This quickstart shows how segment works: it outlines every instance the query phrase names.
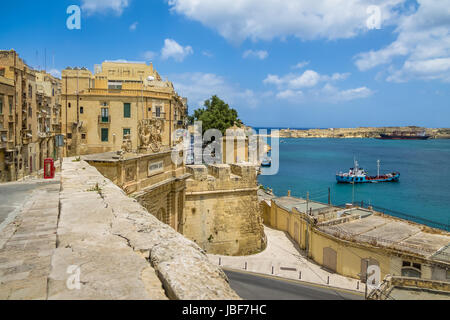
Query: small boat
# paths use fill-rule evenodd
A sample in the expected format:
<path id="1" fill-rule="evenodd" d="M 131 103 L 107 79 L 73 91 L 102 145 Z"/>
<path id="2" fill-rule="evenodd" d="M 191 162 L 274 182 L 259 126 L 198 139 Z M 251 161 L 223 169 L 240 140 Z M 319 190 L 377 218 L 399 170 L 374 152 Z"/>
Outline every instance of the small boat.
<path id="1" fill-rule="evenodd" d="M 377 162 L 378 166 L 378 176 L 369 176 L 368 172 L 362 168 L 360 168 L 358 163 L 355 159 L 354 164 L 354 168 L 351 168 L 348 173 L 340 173 L 336 175 L 337 183 L 368 183 L 391 182 L 398 182 L 400 178 L 400 172 L 394 172 L 386 174 L 380 175 L 380 161 Z"/>
<path id="2" fill-rule="evenodd" d="M 272 162 L 270 157 L 264 157 L 261 163 L 261 166 L 264 167 L 271 167 Z"/>

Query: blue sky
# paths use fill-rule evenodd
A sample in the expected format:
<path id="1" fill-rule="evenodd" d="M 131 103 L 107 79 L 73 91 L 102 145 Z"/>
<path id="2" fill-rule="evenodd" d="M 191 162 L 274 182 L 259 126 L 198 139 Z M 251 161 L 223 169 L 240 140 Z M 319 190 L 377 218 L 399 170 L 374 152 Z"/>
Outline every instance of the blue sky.
<path id="1" fill-rule="evenodd" d="M 176 90 L 189 98 L 189 107 L 194 110 L 213 94 L 217 94 L 237 110 L 244 123 L 255 126 L 284 127 L 344 127 L 398 125 L 415 125 L 433 127 L 450 127 L 450 0 L 239 0 L 234 1 L 222 0 L 104 0 L 38 1 L 18 0 L 1 4 L 4 14 L 0 22 L 0 49 L 14 49 L 33 67 L 44 67 L 44 53 L 47 52 L 47 69 L 56 75 L 67 66 L 84 66 L 92 70 L 94 65 L 106 60 L 151 61 L 162 76 L 174 82 Z M 70 30 L 66 27 L 67 7 L 74 4 L 81 7 L 81 30 Z"/>

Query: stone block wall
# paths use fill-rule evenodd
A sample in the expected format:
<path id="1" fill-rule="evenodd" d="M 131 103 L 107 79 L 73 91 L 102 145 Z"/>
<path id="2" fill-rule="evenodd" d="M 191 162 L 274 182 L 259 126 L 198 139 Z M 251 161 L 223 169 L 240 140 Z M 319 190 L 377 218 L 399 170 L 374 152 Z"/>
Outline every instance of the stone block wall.
<path id="1" fill-rule="evenodd" d="M 187 166 L 187 173 L 191 174 L 190 178 L 186 180 L 186 197 L 182 224 L 180 232 L 188 238 L 192 240 L 209 253 L 229 255 L 245 255 L 257 253 L 262 250 L 264 234 L 261 213 L 258 202 L 257 191 L 256 168 L 249 164 L 239 164 L 227 165 L 221 164 L 208 166 L 200 165 Z"/>

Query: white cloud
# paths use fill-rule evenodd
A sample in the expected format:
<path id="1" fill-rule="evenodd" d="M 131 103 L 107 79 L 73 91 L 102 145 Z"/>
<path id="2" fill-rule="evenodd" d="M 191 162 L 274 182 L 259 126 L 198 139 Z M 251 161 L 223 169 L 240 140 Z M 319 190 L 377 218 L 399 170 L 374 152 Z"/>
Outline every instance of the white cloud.
<path id="1" fill-rule="evenodd" d="M 308 66 L 310 62 L 308 61 L 303 61 L 296 64 L 296 65 L 291 68 L 296 69 L 301 69 L 307 66 L 307 64 Z"/>
<path id="2" fill-rule="evenodd" d="M 368 30 L 367 21 L 370 16 L 367 11 L 368 7 L 374 4 L 374 0 L 285 0 L 281 2 L 277 0 L 241 0 L 237 1 L 221 0 L 167 0 L 172 11 L 185 16 L 215 30 L 231 42 L 241 42 L 246 39 L 257 40 L 271 40 L 275 38 L 285 38 L 291 35 L 304 40 L 319 39 L 331 39 L 350 38 Z M 396 15 L 393 7 L 407 0 L 379 0 L 375 2 L 381 10 L 381 27 L 391 24 Z"/>
<path id="3" fill-rule="evenodd" d="M 124 9 L 129 6 L 129 0 L 82 0 L 81 9 L 89 15 L 96 13 L 101 13 L 103 14 L 111 11 L 118 15 L 122 14 Z"/>
<path id="4" fill-rule="evenodd" d="M 189 100 L 189 105 L 195 108 L 203 106 L 204 101 L 208 99 L 215 94 L 235 108 L 242 107 L 248 107 L 253 108 L 257 106 L 259 102 L 259 95 L 253 91 L 248 89 L 243 89 L 237 84 L 228 82 L 225 78 L 215 74 L 196 72 L 194 73 L 190 73 L 176 74 L 169 77 L 172 81 L 177 92 L 183 96 L 186 96 Z"/>
<path id="5" fill-rule="evenodd" d="M 285 100 L 297 99 L 302 98 L 304 95 L 302 91 L 300 90 L 296 91 L 289 89 L 288 90 L 280 91 L 280 92 L 276 94 L 276 97 L 280 99 L 287 99 Z"/>
<path id="6" fill-rule="evenodd" d="M 354 100 L 355 99 L 366 98 L 372 95 L 373 93 L 370 89 L 366 87 L 344 90 L 340 90 L 333 86 L 332 83 L 345 80 L 350 76 L 350 73 L 335 73 L 331 75 L 322 75 L 313 70 L 307 70 L 301 74 L 293 74 L 291 73 L 284 76 L 272 75 L 269 74 L 263 82 L 265 85 L 273 85 L 277 88 L 278 92 L 275 96 L 279 99 L 289 100 L 298 102 L 300 98 L 304 101 L 311 99 L 329 102 L 338 102 Z M 324 86 L 320 88 L 319 84 L 324 84 Z"/>
<path id="7" fill-rule="evenodd" d="M 248 58 L 252 57 L 256 58 L 260 60 L 263 60 L 267 58 L 269 54 L 268 53 L 267 51 L 261 50 L 260 51 L 246 50 L 243 55 L 243 58 Z"/>
<path id="8" fill-rule="evenodd" d="M 202 55 L 207 56 L 205 57 L 211 58 L 215 56 L 210 52 L 206 50 L 202 52 Z"/>
<path id="9" fill-rule="evenodd" d="M 150 60 L 153 60 L 157 55 L 158 54 L 152 51 L 146 51 L 145 53 L 144 51 L 143 58 L 148 61 Z"/>
<path id="10" fill-rule="evenodd" d="M 361 53 L 356 56 L 355 64 L 362 72 L 383 65 L 388 65 L 388 75 L 386 79 L 389 81 L 404 82 L 412 79 L 450 81 L 450 70 L 449 66 L 450 56 L 450 0 L 417 0 L 419 7 L 410 14 L 403 16 L 399 19 L 398 26 L 395 31 L 398 35 L 396 40 L 387 46 L 378 50 Z"/>
<path id="11" fill-rule="evenodd" d="M 138 23 L 139 22 L 134 22 L 131 26 L 130 24 L 129 30 L 131 31 L 135 31 L 137 29 Z"/>
<path id="12" fill-rule="evenodd" d="M 322 75 L 313 70 L 305 70 L 301 75 L 290 73 L 281 77 L 277 75 L 273 75 L 269 74 L 263 82 L 266 84 L 272 84 L 276 85 L 279 89 L 286 88 L 294 89 L 315 87 L 318 83 L 323 82 L 338 81 L 347 79 L 350 73 L 336 73 L 330 76 L 326 75 Z"/>
<path id="13" fill-rule="evenodd" d="M 335 103 L 344 102 L 359 99 L 367 98 L 374 94 L 372 90 L 364 86 L 357 88 L 345 90 L 340 90 L 330 84 L 326 84 L 323 88 L 316 92 L 315 91 L 316 96 L 319 100 L 323 100 L 328 102 Z"/>
<path id="14" fill-rule="evenodd" d="M 61 71 L 56 69 L 52 69 L 49 71 L 47 72 L 54 77 L 59 78 L 61 78 Z"/>
<path id="15" fill-rule="evenodd" d="M 179 44 L 174 40 L 170 39 L 166 39 L 164 45 L 164 46 L 161 51 L 161 56 L 163 60 L 168 60 L 166 59 L 172 58 L 176 61 L 178 62 L 182 62 L 187 56 L 193 54 L 193 50 L 191 46 L 188 46 L 184 47 Z"/>

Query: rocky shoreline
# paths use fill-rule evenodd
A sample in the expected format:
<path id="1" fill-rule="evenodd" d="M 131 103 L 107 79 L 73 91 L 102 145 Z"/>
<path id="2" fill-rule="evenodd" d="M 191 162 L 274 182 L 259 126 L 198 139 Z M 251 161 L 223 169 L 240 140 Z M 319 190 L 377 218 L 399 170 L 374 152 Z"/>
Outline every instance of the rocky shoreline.
<path id="1" fill-rule="evenodd" d="M 436 129 L 413 127 L 361 127 L 359 128 L 340 128 L 300 130 L 296 129 L 284 129 L 280 130 L 280 138 L 343 138 L 341 139 L 350 138 L 379 138 L 381 134 L 386 134 L 399 133 L 408 134 L 421 133 L 425 131 L 426 134 L 431 136 L 431 139 L 450 139 L 450 128 L 440 128 Z"/>

